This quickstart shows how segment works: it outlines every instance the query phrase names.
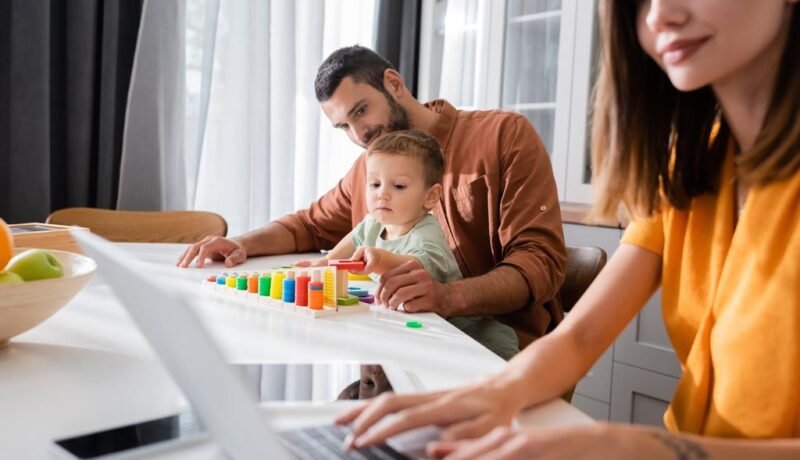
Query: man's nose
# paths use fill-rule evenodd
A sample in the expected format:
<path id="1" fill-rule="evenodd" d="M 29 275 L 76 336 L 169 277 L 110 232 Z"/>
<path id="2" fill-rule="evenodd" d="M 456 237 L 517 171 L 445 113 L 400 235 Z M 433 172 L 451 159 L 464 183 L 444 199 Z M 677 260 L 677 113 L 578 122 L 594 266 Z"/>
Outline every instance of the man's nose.
<path id="1" fill-rule="evenodd" d="M 353 129 L 354 133 L 354 137 L 363 145 L 367 145 L 369 138 L 370 131 L 368 126 L 354 126 Z"/>

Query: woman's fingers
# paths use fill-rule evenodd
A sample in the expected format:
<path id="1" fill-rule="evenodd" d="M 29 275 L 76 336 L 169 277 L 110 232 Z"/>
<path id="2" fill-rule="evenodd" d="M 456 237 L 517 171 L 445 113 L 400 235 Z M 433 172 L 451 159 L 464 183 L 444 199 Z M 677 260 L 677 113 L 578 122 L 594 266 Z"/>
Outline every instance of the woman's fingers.
<path id="1" fill-rule="evenodd" d="M 480 458 L 504 445 L 509 440 L 514 436 L 514 432 L 508 427 L 500 427 L 494 429 L 488 434 L 480 438 L 473 440 L 460 441 L 450 453 L 445 458 L 448 460 L 464 460 L 476 458 Z M 436 450 L 438 446 L 434 442 L 430 449 Z"/>
<path id="2" fill-rule="evenodd" d="M 334 422 L 337 424 L 344 425 L 350 424 L 352 422 L 365 410 L 369 403 L 365 403 L 350 409 L 339 415 L 334 418 Z"/>
<path id="3" fill-rule="evenodd" d="M 467 439 L 477 438 L 487 434 L 499 425 L 504 425 L 509 422 L 500 419 L 492 414 L 485 414 L 473 419 L 467 420 L 453 425 L 444 430 L 441 437 L 443 441 L 455 441 Z"/>
<path id="4" fill-rule="evenodd" d="M 407 415 L 401 415 L 382 426 L 381 430 L 373 433 L 374 425 L 388 415 L 403 411 L 410 408 L 423 407 L 430 402 L 435 401 L 441 396 L 442 392 L 426 393 L 412 395 L 395 395 L 391 393 L 385 393 L 376 398 L 363 408 L 356 408 L 342 415 L 343 419 L 353 420 L 352 433 L 352 439 L 363 445 L 381 442 L 387 437 L 407 430 L 410 422 L 422 422 L 422 426 L 426 424 L 420 416 L 413 413 L 410 421 Z M 359 438 L 370 430 L 367 437 Z M 357 412 L 355 419 L 351 416 Z"/>

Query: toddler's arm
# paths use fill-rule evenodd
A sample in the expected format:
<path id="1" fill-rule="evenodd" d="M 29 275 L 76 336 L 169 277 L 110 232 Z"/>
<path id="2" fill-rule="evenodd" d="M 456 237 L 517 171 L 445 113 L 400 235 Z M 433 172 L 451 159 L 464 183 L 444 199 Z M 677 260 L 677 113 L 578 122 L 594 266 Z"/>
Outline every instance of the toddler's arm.
<path id="1" fill-rule="evenodd" d="M 309 267 L 324 266 L 328 265 L 328 261 L 331 259 L 350 259 L 356 250 L 352 241 L 352 231 L 336 245 L 333 249 L 328 252 L 326 256 L 320 258 L 307 260 L 301 260 L 294 263 L 295 266 L 302 267 Z"/>
<path id="2" fill-rule="evenodd" d="M 413 260 L 419 263 L 418 259 L 414 256 L 397 254 L 391 252 L 384 249 L 362 246 L 355 250 L 352 256 L 353 260 L 364 260 L 365 267 L 362 273 L 368 274 L 373 273 L 380 275 L 401 265 L 406 262 Z"/>

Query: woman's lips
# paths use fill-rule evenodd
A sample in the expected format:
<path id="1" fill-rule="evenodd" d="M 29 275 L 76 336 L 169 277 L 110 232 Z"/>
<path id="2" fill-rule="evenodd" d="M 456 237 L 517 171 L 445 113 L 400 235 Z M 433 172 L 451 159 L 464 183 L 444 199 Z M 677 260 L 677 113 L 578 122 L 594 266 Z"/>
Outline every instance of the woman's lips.
<path id="1" fill-rule="evenodd" d="M 672 41 L 661 49 L 659 53 L 662 57 L 664 64 L 669 65 L 674 65 L 686 60 L 694 54 L 707 40 L 707 38 L 697 38 L 699 39 L 678 40 Z"/>

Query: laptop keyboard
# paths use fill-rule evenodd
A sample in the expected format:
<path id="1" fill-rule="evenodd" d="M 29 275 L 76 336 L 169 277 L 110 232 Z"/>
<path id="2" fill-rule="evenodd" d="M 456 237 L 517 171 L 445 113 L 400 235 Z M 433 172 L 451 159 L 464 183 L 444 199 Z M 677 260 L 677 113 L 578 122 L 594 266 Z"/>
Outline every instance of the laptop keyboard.
<path id="1" fill-rule="evenodd" d="M 373 447 L 346 451 L 342 448 L 345 438 L 350 432 L 349 428 L 337 425 L 323 425 L 294 430 L 286 431 L 280 433 L 283 442 L 298 459 L 307 460 L 330 459 L 388 460 L 409 458 L 385 444 Z"/>

